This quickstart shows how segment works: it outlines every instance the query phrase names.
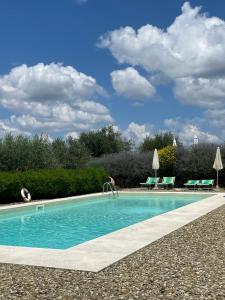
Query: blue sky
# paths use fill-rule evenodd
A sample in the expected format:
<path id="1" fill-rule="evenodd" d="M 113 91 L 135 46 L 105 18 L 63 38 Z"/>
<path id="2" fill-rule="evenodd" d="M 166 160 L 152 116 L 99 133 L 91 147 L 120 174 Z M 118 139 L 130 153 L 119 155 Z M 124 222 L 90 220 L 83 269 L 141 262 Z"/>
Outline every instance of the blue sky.
<path id="1" fill-rule="evenodd" d="M 169 130 L 178 135 L 184 143 L 191 143 L 195 134 L 201 141 L 218 142 L 225 141 L 225 22 L 224 1 L 191 1 L 187 2 L 178 0 L 169 1 L 133 0 L 38 0 L 0 0 L 0 30 L 1 44 L 0 67 L 0 134 L 10 131 L 14 133 L 32 134 L 44 132 L 52 137 L 69 135 L 78 136 L 81 131 L 96 129 L 111 123 L 122 132 L 124 136 L 134 139 L 138 143 L 147 135 L 153 135 L 160 130 Z"/>

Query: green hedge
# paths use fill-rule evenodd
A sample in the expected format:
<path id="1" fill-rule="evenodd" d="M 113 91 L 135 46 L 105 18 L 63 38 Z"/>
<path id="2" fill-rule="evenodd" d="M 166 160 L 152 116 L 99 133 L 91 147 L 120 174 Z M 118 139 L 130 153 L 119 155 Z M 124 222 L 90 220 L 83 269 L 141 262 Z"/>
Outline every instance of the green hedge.
<path id="1" fill-rule="evenodd" d="M 173 152 L 171 146 L 159 150 L 160 168 L 157 173 L 159 177 L 170 176 L 176 176 L 175 186 L 179 187 L 183 187 L 183 184 L 189 179 L 216 179 L 216 172 L 213 168 L 217 145 L 211 144 L 201 144 L 194 146 L 186 147 L 178 146 Z M 106 155 L 99 158 L 92 159 L 88 166 L 97 167 L 103 167 L 115 180 L 117 185 L 121 187 L 140 187 L 140 182 L 144 182 L 148 176 L 154 176 L 154 172 L 152 168 L 153 151 L 143 153 L 133 152 L 122 152 L 122 153 Z M 219 185 L 224 188 L 225 185 L 225 168 L 219 172 Z M 221 148 L 221 154 L 223 163 L 225 167 L 225 144 Z"/>
<path id="2" fill-rule="evenodd" d="M 30 192 L 33 199 L 46 199 L 71 196 L 95 192 L 101 192 L 103 183 L 107 180 L 107 173 L 101 168 L 89 168 L 85 169 L 78 169 L 74 170 L 58 169 L 32 171 L 18 172 L 0 172 L 0 203 L 5 203 L 21 201 L 21 196 L 20 192 L 22 187 L 26 187 Z"/>

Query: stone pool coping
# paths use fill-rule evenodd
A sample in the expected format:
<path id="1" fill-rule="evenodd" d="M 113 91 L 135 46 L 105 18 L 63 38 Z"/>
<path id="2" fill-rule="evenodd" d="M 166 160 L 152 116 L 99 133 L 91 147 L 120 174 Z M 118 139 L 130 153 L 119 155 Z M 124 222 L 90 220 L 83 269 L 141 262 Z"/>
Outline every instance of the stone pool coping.
<path id="1" fill-rule="evenodd" d="M 29 265 L 67 269 L 97 272 L 125 257 L 148 245 L 171 232 L 185 225 L 217 208 L 225 204 L 225 193 L 213 193 L 210 197 L 165 213 L 138 223 L 113 232 L 95 239 L 65 250 L 46 249 L 26 247 L 4 246 L 0 246 L 0 263 L 5 263 Z M 0 211 L 33 205 L 47 204 L 61 201 L 86 199 L 92 197 L 102 195 L 102 193 L 51 200 L 37 201 L 33 203 L 20 204 L 16 205 L 8 205 L 0 208 Z M 172 192 L 175 194 L 196 194 L 196 192 Z M 141 191 L 134 192 L 126 191 L 121 194 L 142 193 Z M 201 194 L 209 195 L 209 192 L 201 192 Z M 156 192 L 151 191 L 149 192 L 142 192 L 151 194 Z M 162 192 L 166 194 L 171 192 Z"/>

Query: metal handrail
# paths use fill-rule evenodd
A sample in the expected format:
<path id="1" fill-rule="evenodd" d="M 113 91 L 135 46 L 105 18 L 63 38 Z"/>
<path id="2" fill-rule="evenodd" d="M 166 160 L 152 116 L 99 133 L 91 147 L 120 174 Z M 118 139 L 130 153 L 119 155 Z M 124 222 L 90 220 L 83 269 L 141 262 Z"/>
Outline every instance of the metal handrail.
<path id="1" fill-rule="evenodd" d="M 110 188 L 111 193 L 112 191 L 113 196 L 116 195 L 118 196 L 118 191 L 113 187 L 111 182 L 105 182 L 103 185 L 103 193 L 108 193 Z"/>

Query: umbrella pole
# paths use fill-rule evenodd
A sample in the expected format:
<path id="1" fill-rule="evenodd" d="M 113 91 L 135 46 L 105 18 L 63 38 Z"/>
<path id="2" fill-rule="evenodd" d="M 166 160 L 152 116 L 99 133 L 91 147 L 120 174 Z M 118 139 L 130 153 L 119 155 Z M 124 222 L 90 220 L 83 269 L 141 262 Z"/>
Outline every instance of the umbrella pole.
<path id="1" fill-rule="evenodd" d="M 217 171 L 217 182 L 216 189 L 219 189 L 218 180 L 218 169 Z"/>
<path id="2" fill-rule="evenodd" d="M 155 168 L 154 172 L 155 170 L 155 178 L 157 181 L 157 170 Z M 157 183 L 155 183 L 155 185 L 154 189 L 158 189 Z"/>

